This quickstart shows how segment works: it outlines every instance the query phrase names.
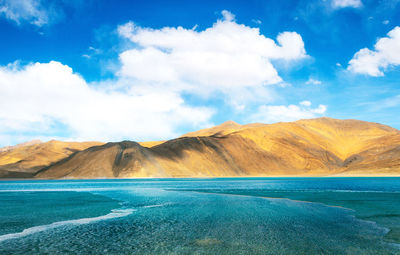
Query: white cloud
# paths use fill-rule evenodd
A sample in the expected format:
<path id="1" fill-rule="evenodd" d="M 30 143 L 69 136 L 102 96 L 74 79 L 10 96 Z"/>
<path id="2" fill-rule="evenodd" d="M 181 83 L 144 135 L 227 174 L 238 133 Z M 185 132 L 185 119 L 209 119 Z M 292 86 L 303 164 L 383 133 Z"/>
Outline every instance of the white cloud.
<path id="1" fill-rule="evenodd" d="M 307 107 L 311 106 L 312 103 L 310 101 L 306 100 L 299 103 L 299 104 L 303 106 L 307 106 Z"/>
<path id="2" fill-rule="evenodd" d="M 294 61 L 307 57 L 304 47 L 304 43 L 300 35 L 295 32 L 283 32 L 278 35 L 276 41 L 266 37 L 260 33 L 259 29 L 236 23 L 234 15 L 227 11 L 222 11 L 223 19 L 216 22 L 213 26 L 202 31 L 197 31 L 180 27 L 166 27 L 159 29 L 144 28 L 136 25 L 132 22 L 127 23 L 118 28 L 119 34 L 134 43 L 134 47 L 121 53 L 120 58 L 122 67 L 119 73 L 120 77 L 128 77 L 135 80 L 139 83 L 168 86 L 174 83 L 173 87 L 199 94 L 209 94 L 218 91 L 230 97 L 239 97 L 233 94 L 246 89 L 260 88 L 266 85 L 279 84 L 282 80 L 272 62 L 273 60 Z"/>
<path id="3" fill-rule="evenodd" d="M 381 23 L 385 25 L 389 24 L 389 20 L 385 20 Z"/>
<path id="4" fill-rule="evenodd" d="M 317 80 L 310 77 L 306 83 L 308 85 L 320 85 L 323 83 L 319 80 Z"/>
<path id="5" fill-rule="evenodd" d="M 226 10 L 223 10 L 221 13 L 223 17 L 224 20 L 229 21 L 234 21 L 235 19 L 235 15 L 232 13 Z"/>
<path id="6" fill-rule="evenodd" d="M 366 74 L 372 76 L 383 76 L 386 69 L 391 66 L 395 66 L 400 65 L 400 27 L 396 27 L 389 32 L 387 37 L 380 38 L 374 46 L 374 51 L 367 48 L 364 48 L 358 51 L 349 62 L 348 70 L 357 73 Z"/>
<path id="7" fill-rule="evenodd" d="M 333 0 L 332 2 L 332 6 L 335 8 L 345 8 L 347 7 L 358 8 L 362 6 L 362 4 L 361 0 Z"/>
<path id="8" fill-rule="evenodd" d="M 299 105 L 276 105 L 278 106 L 272 105 L 263 105 L 259 107 L 257 112 L 250 116 L 250 120 L 255 122 L 272 123 L 284 121 L 293 121 L 301 119 L 312 118 L 322 116 L 326 112 L 327 106 L 320 104 L 318 107 L 314 108 L 311 107 L 311 101 L 304 101 L 299 103 Z"/>
<path id="9" fill-rule="evenodd" d="M 166 27 L 160 29 L 142 28 L 130 22 L 118 28 L 119 34 L 130 40 L 132 47 L 119 54 L 120 65 L 115 70 L 115 78 L 94 83 L 88 83 L 69 67 L 58 62 L 42 63 L 35 63 L 24 66 L 16 64 L 0 67 L 0 131 L 3 141 L 32 134 L 38 137 L 62 137 L 83 140 L 119 140 L 123 139 L 142 140 L 164 139 L 176 136 L 182 127 L 195 129 L 210 125 L 210 119 L 215 110 L 208 107 L 192 106 L 185 102 L 183 95 L 215 97 L 223 96 L 236 111 L 245 111 L 248 102 L 254 105 L 258 100 L 269 101 L 275 96 L 268 85 L 273 84 L 283 84 L 282 80 L 273 64 L 274 60 L 285 61 L 297 61 L 307 57 L 301 36 L 294 32 L 283 32 L 278 35 L 275 41 L 262 35 L 258 29 L 235 23 L 235 15 L 227 11 L 222 11 L 223 19 L 219 20 L 210 28 L 200 31 L 193 29 Z M 90 57 L 95 48 L 90 48 L 86 57 Z"/>
<path id="10" fill-rule="evenodd" d="M 37 26 L 42 26 L 48 23 L 49 19 L 48 12 L 41 4 L 39 0 L 0 0 L 0 15 L 4 15 L 6 18 L 15 22 L 19 25 L 23 22 L 27 22 Z"/>
<path id="11" fill-rule="evenodd" d="M 21 67 L 16 64 L 5 66 L 0 68 L 0 133 L 4 134 L 33 133 L 40 136 L 59 130 L 61 124 L 62 130 L 70 132 L 69 137 L 82 140 L 101 140 L 105 141 L 127 139 L 140 140 L 170 138 L 178 135 L 175 130 L 182 125 L 197 127 L 209 125 L 208 120 L 214 112 L 211 108 L 187 106 L 179 94 L 154 91 L 146 93 L 134 93 L 130 91 L 119 92 L 110 87 L 96 87 L 88 83 L 81 77 L 73 72 L 71 68 L 58 62 L 53 61 L 49 63 L 36 63 Z"/>

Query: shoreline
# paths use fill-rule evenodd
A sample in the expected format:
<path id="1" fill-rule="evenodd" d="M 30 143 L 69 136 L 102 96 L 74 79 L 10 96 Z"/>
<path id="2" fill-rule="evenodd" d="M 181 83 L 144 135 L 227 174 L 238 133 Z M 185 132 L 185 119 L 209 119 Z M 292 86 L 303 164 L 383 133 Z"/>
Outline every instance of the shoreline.
<path id="1" fill-rule="evenodd" d="M 107 177 L 89 178 L 29 178 L 0 178 L 0 182 L 3 181 L 9 181 L 36 180 L 40 180 L 44 181 L 48 180 L 52 180 L 56 181 L 61 180 L 69 180 L 73 181 L 78 180 L 148 180 L 152 179 L 163 180 L 172 179 L 170 180 L 187 179 L 197 179 L 201 180 L 202 179 L 206 180 L 213 179 L 248 179 L 269 178 L 273 179 L 284 178 L 318 178 L 400 178 L 400 174 L 398 175 L 327 175 L 329 176 L 319 175 L 313 176 L 307 175 L 288 175 L 278 176 L 274 175 L 270 176 L 212 176 L 198 177 L 200 176 L 190 177 L 187 176 L 183 177 L 134 177 L 112 178 Z"/>

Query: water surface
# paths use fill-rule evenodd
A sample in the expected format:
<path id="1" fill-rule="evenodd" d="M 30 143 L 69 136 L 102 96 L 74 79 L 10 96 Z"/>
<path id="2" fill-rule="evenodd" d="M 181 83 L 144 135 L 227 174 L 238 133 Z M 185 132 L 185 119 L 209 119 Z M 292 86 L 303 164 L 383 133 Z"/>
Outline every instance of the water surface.
<path id="1" fill-rule="evenodd" d="M 71 180 L 49 181 L 0 181 L 0 254 L 400 254 L 399 242 L 400 202 L 400 178 L 224 178 L 220 179 L 148 179 L 126 180 Z"/>

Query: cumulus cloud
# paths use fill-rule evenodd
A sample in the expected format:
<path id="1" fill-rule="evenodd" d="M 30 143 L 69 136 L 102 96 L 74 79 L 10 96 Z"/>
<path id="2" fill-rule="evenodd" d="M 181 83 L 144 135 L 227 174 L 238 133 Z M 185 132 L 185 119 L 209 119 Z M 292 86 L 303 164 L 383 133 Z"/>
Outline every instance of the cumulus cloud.
<path id="1" fill-rule="evenodd" d="M 289 106 L 283 105 L 263 105 L 258 108 L 257 112 L 250 116 L 250 120 L 255 122 L 272 123 L 283 121 L 293 121 L 301 119 L 318 117 L 323 115 L 327 111 L 327 106 L 321 104 L 317 107 L 313 108 L 310 106 L 312 105 L 310 101 L 304 101 L 299 103 L 299 105 L 287 105 Z"/>
<path id="2" fill-rule="evenodd" d="M 6 16 L 4 17 L 15 22 L 19 25 L 23 22 L 27 22 L 37 26 L 42 26 L 48 23 L 49 19 L 48 12 L 41 4 L 39 0 L 0 0 L 0 14 Z"/>
<path id="3" fill-rule="evenodd" d="M 358 8 L 362 6 L 362 4 L 361 0 L 333 0 L 332 2 L 332 6 L 335 8 L 345 8 L 347 7 Z"/>
<path id="4" fill-rule="evenodd" d="M 300 35 L 294 32 L 281 32 L 275 40 L 263 36 L 258 29 L 236 23 L 234 14 L 223 10 L 222 18 L 214 23 L 211 27 L 201 31 L 179 27 L 165 27 L 160 29 L 144 28 L 130 22 L 118 27 L 119 34 L 129 42 L 129 47 L 119 54 L 119 66 L 115 68 L 115 78 L 90 84 L 68 66 L 54 61 L 47 63 L 34 63 L 24 66 L 16 64 L 0 67 L 0 133 L 8 139 L 15 134 L 32 134 L 37 137 L 54 136 L 83 140 L 120 140 L 124 139 L 141 140 L 168 139 L 177 136 L 182 127 L 196 129 L 208 126 L 215 110 L 209 107 L 193 106 L 184 100 L 185 96 L 194 97 L 203 96 L 208 100 L 212 95 L 221 96 L 237 111 L 244 111 L 248 102 L 255 104 L 256 100 L 270 101 L 274 94 L 269 90 L 270 85 L 283 83 L 274 65 L 274 61 L 297 61 L 307 57 L 303 41 Z M 300 105 L 306 109 L 310 106 Z"/>
<path id="5" fill-rule="evenodd" d="M 126 23 L 118 28 L 119 34 L 128 39 L 134 44 L 133 48 L 120 53 L 120 59 L 122 67 L 118 75 L 132 79 L 140 83 L 168 86 L 172 84 L 180 89 L 200 94 L 208 94 L 217 91 L 230 96 L 234 93 L 243 89 L 258 88 L 268 85 L 281 83 L 282 79 L 273 64 L 273 60 L 294 61 L 307 57 L 302 37 L 295 32 L 283 32 L 278 35 L 275 41 L 262 35 L 258 29 L 236 23 L 234 15 L 227 11 L 222 11 L 223 18 L 217 21 L 213 26 L 202 31 L 198 31 L 181 27 L 166 27 L 159 29 L 146 28 L 138 26 L 132 22 Z"/>
<path id="6" fill-rule="evenodd" d="M 366 74 L 372 76 L 383 76 L 385 71 L 388 67 L 400 65 L 400 27 L 396 27 L 389 32 L 387 37 L 380 38 L 374 46 L 374 51 L 367 48 L 364 48 L 358 51 L 349 62 L 348 68 L 347 69 L 355 73 Z"/>
<path id="7" fill-rule="evenodd" d="M 313 79 L 314 78 L 309 78 L 306 83 L 308 85 L 320 85 L 323 83 L 319 80 Z"/>
<path id="8" fill-rule="evenodd" d="M 232 13 L 226 10 L 223 10 L 221 13 L 224 19 L 224 20 L 229 21 L 234 21 L 235 19 L 235 15 Z"/>
<path id="9" fill-rule="evenodd" d="M 21 67 L 16 64 L 0 67 L 0 124 L 0 133 L 4 134 L 11 133 L 33 133 L 38 136 L 50 133 L 61 126 L 64 132 L 69 132 L 68 136 L 80 140 L 115 140 L 128 139 L 139 140 L 169 138 L 177 135 L 176 131 L 179 126 L 184 125 L 201 127 L 208 124 L 209 119 L 213 113 L 212 109 L 201 107 L 192 107 L 187 105 L 179 94 L 153 91 L 149 93 L 133 93 L 129 91 L 118 91 L 111 88 L 97 87 L 87 83 L 82 77 L 73 72 L 71 68 L 58 62 L 53 61 L 49 63 L 36 63 Z"/>

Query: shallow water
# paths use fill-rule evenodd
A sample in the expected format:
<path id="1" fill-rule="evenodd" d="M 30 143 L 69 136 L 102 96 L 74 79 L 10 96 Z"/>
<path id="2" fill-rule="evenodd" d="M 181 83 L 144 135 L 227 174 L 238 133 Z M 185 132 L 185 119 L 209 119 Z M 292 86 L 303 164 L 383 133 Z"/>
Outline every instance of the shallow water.
<path id="1" fill-rule="evenodd" d="M 400 178 L 226 178 L 222 179 L 160 179 L 116 180 L 0 181 L 0 254 L 400 254 L 399 240 L 400 190 Z"/>

